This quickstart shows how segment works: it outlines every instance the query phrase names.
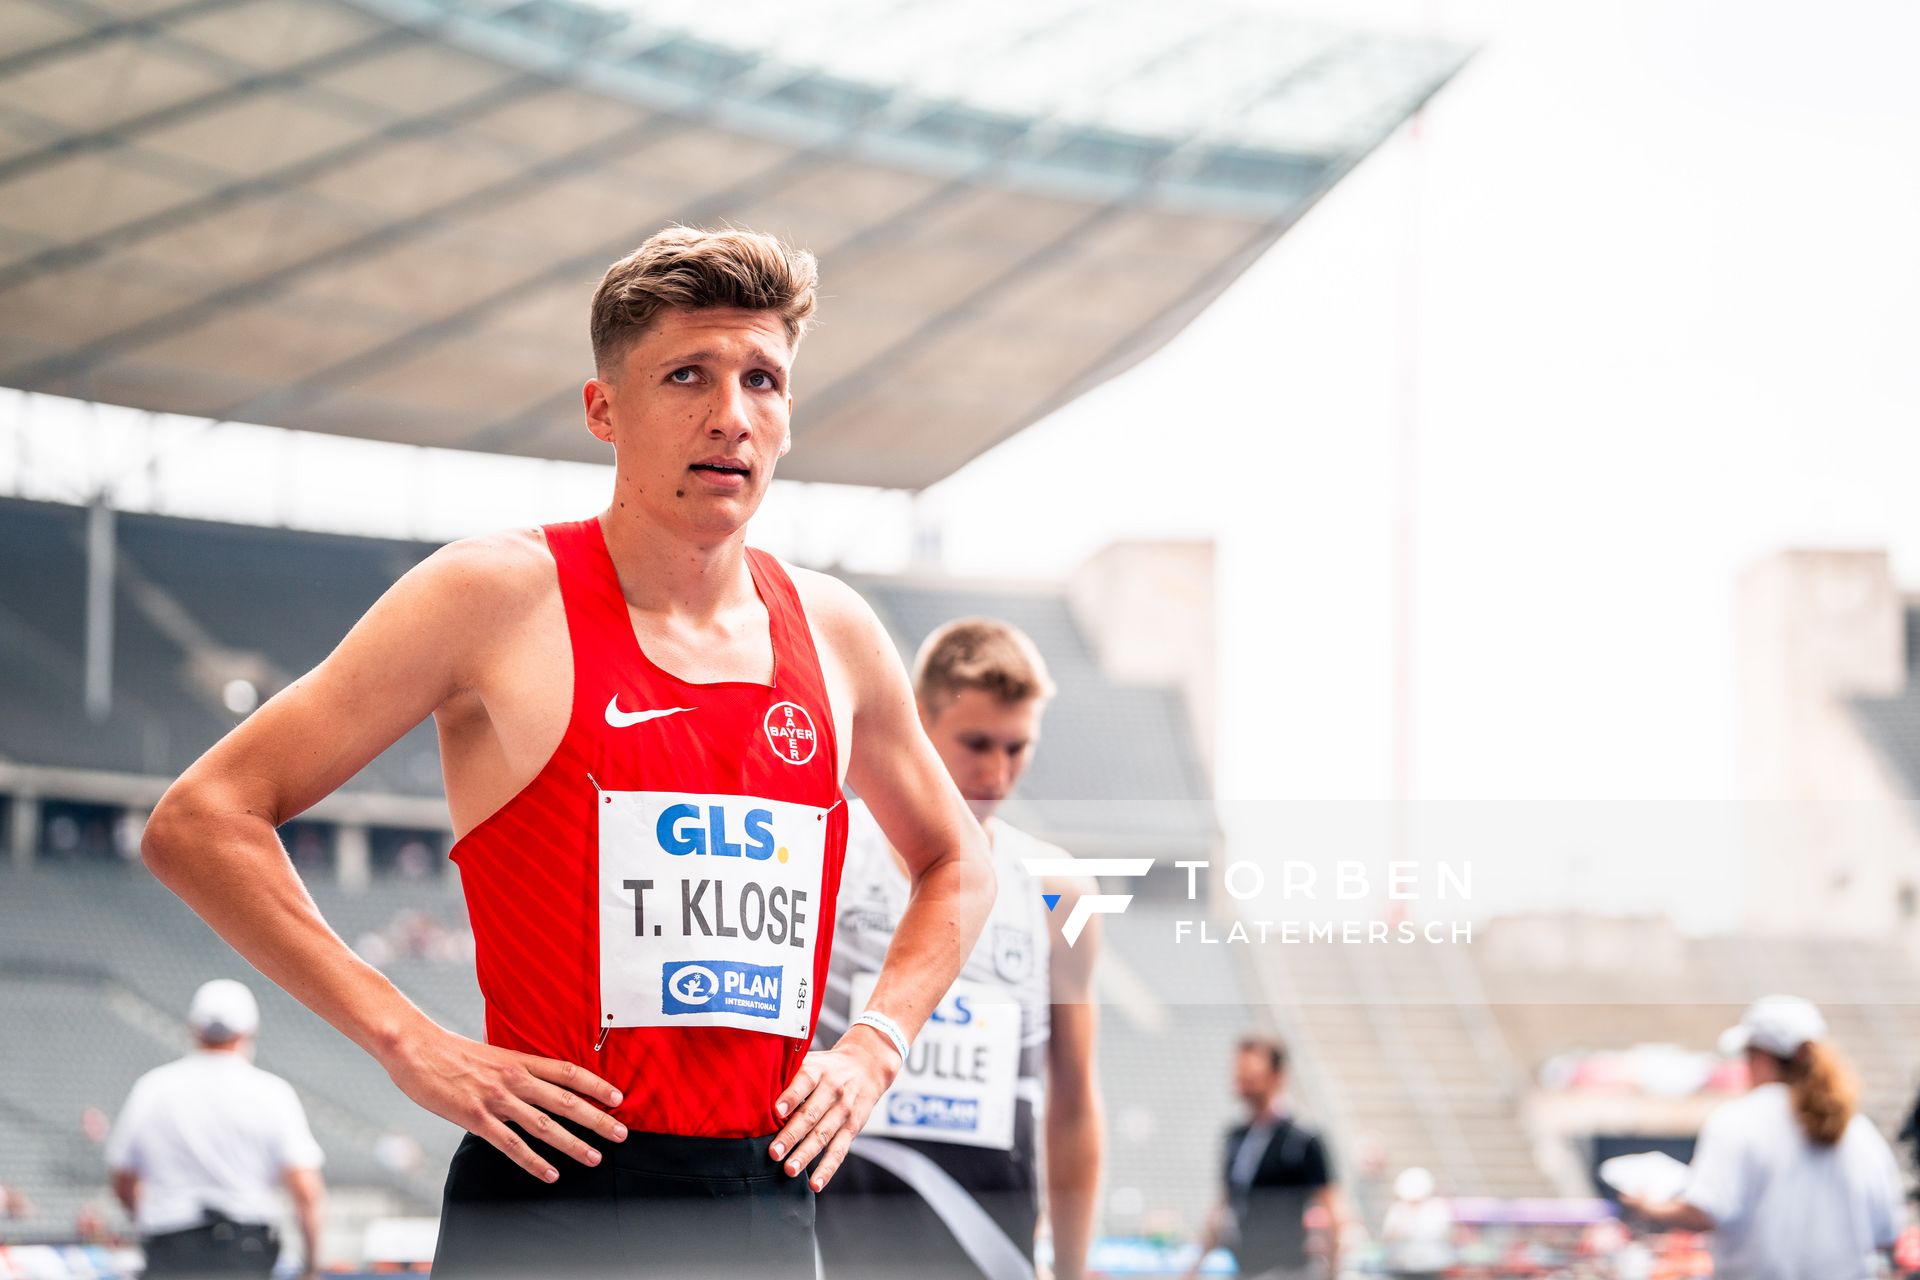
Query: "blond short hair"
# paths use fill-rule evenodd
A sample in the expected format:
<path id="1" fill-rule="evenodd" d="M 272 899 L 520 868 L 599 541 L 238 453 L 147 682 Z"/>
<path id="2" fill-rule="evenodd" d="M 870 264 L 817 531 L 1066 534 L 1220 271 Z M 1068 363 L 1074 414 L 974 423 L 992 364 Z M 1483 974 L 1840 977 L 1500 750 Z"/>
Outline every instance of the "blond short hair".
<path id="1" fill-rule="evenodd" d="M 987 691 L 1005 705 L 1052 697 L 1056 691 L 1040 652 L 1027 635 L 1007 622 L 988 618 L 963 618 L 943 624 L 924 640 L 914 663 L 915 696 L 923 707 L 931 708 L 942 699 L 970 688 Z"/>
<path id="2" fill-rule="evenodd" d="M 602 377 L 610 375 L 662 310 L 672 307 L 694 309 L 725 307 L 776 312 L 784 325 L 790 343 L 797 346 L 815 309 L 818 272 L 815 256 L 767 235 L 739 229 L 709 230 L 677 225 L 663 229 L 608 269 L 592 300 L 590 330 L 596 368 Z"/>

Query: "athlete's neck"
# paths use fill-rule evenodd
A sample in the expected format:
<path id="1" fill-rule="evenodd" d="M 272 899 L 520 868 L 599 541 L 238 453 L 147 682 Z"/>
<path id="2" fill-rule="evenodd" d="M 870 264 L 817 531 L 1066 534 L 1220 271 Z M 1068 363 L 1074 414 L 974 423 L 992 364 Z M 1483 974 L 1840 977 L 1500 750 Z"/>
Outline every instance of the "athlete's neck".
<path id="1" fill-rule="evenodd" d="M 689 539 L 684 532 L 662 529 L 635 508 L 617 503 L 598 518 L 627 603 L 644 612 L 671 615 L 699 622 L 709 620 L 755 594 L 745 566 L 745 528 L 717 540 Z"/>

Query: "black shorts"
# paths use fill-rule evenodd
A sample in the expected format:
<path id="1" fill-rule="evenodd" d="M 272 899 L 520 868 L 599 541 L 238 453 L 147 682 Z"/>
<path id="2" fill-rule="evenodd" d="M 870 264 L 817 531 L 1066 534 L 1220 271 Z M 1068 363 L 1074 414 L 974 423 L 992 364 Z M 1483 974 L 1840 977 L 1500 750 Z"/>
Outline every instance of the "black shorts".
<path id="1" fill-rule="evenodd" d="M 1016 1145 L 1010 1152 L 912 1140 L 860 1138 L 818 1201 L 818 1237 L 825 1275 L 831 1280 L 879 1280 L 909 1275 L 917 1280 L 969 1280 L 1033 1274 L 1032 1259 L 1039 1204 L 1031 1112 L 1022 1105 L 1016 1124 Z"/>
<path id="2" fill-rule="evenodd" d="M 757 1280 L 817 1280 L 813 1193 L 804 1174 L 792 1178 L 767 1154 L 773 1138 L 721 1139 L 633 1132 L 620 1144 L 568 1125 L 604 1155 L 599 1167 L 587 1167 L 533 1139 L 529 1141 L 561 1174 L 551 1185 L 530 1175 L 488 1143 L 470 1134 L 463 1137 L 449 1168 L 433 1272 L 436 1278 L 513 1277 L 601 1280 L 611 1277 L 753 1277 Z"/>
<path id="3" fill-rule="evenodd" d="M 279 1233 L 270 1225 L 236 1222 L 211 1211 L 202 1226 L 144 1237 L 141 1243 L 145 1259 L 144 1277 L 196 1280 L 218 1276 L 268 1276 L 272 1273 L 280 1253 Z"/>

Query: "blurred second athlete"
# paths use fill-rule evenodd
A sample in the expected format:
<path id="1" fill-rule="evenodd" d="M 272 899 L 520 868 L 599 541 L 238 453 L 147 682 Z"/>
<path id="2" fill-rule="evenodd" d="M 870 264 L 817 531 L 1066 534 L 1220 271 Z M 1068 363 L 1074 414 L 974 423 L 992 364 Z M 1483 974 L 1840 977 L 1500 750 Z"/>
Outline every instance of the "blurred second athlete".
<path id="1" fill-rule="evenodd" d="M 1000 888 L 992 914 L 958 980 L 912 1046 L 905 1068 L 876 1108 L 832 1185 L 817 1201 L 818 1240 L 828 1276 L 1030 1279 L 1044 1185 L 1056 1278 L 1078 1280 L 1085 1272 L 1102 1152 L 1102 1122 L 1094 1068 L 1095 1017 L 1090 978 L 1100 941 L 1096 916 L 1070 947 L 1059 929 L 1081 892 L 1097 891 L 1087 877 L 1034 878 L 1024 860 L 1067 856 L 995 816 L 1033 757 L 1052 685 L 1039 651 L 1018 628 L 990 619 L 961 619 L 934 631 L 917 656 L 913 679 L 920 719 L 952 778 L 989 837 Z M 862 1009 L 911 894 L 906 865 L 859 805 L 853 809 L 819 1041 L 829 1044 Z M 1045 1123 L 1046 1170 L 1039 1170 L 1036 1123 Z"/>

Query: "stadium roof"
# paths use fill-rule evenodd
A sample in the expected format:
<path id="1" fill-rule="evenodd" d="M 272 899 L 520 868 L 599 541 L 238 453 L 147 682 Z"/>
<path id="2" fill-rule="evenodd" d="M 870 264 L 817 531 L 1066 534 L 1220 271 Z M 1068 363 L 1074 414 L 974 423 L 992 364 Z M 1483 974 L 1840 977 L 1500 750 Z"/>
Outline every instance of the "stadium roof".
<path id="1" fill-rule="evenodd" d="M 667 221 L 734 222 L 783 234 L 821 255 L 825 301 L 799 370 L 791 477 L 922 488 L 1165 341 L 1459 68 L 1459 48 L 1154 0 L 840 0 L 801 11 L 770 0 L 616 10 L 537 0 L 22 0 L 0 25 L 0 385 L 163 411 L 420 444 L 552 458 L 606 460 L 579 423 L 586 301 L 604 266 Z"/>

